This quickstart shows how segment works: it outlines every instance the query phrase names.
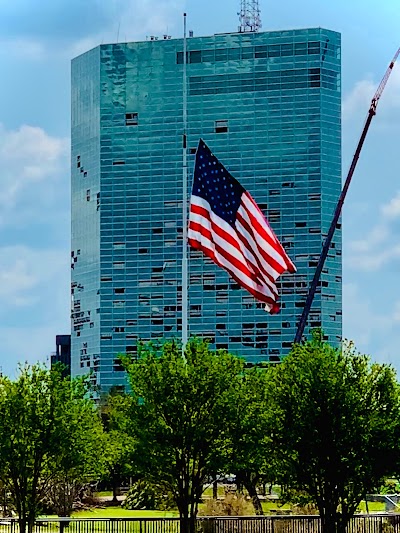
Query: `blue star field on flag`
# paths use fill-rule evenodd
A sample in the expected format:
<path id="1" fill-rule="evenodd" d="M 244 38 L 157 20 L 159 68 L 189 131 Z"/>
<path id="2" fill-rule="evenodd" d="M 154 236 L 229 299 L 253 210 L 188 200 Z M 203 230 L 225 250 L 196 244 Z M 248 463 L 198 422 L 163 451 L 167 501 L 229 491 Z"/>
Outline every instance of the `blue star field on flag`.
<path id="1" fill-rule="evenodd" d="M 218 160 L 203 141 L 200 141 L 196 155 L 196 162 L 194 174 L 193 193 L 207 201 L 215 214 L 234 227 L 236 219 L 236 214 L 241 202 L 241 198 L 245 190 L 240 184 L 226 169 Z"/>

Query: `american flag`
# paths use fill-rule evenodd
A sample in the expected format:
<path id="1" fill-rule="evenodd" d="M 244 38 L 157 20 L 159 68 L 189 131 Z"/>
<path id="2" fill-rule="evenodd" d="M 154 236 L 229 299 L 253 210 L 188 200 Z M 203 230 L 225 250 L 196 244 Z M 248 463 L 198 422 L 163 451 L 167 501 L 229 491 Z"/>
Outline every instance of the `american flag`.
<path id="1" fill-rule="evenodd" d="M 279 311 L 278 294 L 275 282 L 283 272 L 288 271 L 294 273 L 296 269 L 283 248 L 260 209 L 251 196 L 225 168 L 212 153 L 204 141 L 200 140 L 196 155 L 193 186 L 190 205 L 188 239 L 190 246 L 201 251 L 229 273 L 236 281 L 257 299 L 265 303 L 266 310 L 273 314 Z"/>

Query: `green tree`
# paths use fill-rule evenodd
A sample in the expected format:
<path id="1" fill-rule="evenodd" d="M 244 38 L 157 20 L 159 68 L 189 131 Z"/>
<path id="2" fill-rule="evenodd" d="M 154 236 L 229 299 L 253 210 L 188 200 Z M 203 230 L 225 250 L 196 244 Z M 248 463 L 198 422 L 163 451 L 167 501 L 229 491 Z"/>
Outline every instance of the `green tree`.
<path id="1" fill-rule="evenodd" d="M 63 408 L 68 415 L 62 421 L 63 426 L 61 429 L 64 435 L 62 444 L 56 456 L 49 460 L 48 471 L 53 474 L 47 494 L 47 499 L 58 516 L 66 517 L 71 515 L 74 503 L 85 487 L 92 482 L 96 482 L 103 473 L 105 468 L 104 437 L 103 429 L 100 417 L 95 405 L 91 400 L 84 399 L 87 389 L 83 382 L 64 380 L 63 385 L 65 390 L 61 393 L 64 397 Z"/>
<path id="2" fill-rule="evenodd" d="M 166 342 L 160 347 L 144 345 L 137 361 L 125 362 L 131 386 L 133 401 L 130 415 L 131 431 L 137 441 L 135 453 L 135 466 L 140 468 L 143 477 L 160 486 L 160 490 L 172 493 L 180 514 L 182 533 L 194 532 L 198 506 L 207 477 L 219 471 L 223 465 L 222 459 L 235 413 L 236 390 L 240 385 L 240 375 L 243 370 L 243 361 L 223 351 L 212 352 L 206 343 L 198 339 L 191 339 L 188 344 L 183 358 L 180 346 L 174 342 Z"/>
<path id="3" fill-rule="evenodd" d="M 368 357 L 357 353 L 351 343 L 345 344 L 339 350 L 322 341 L 322 332 L 315 331 L 311 340 L 303 345 L 295 345 L 292 351 L 276 370 L 273 394 L 276 423 L 274 432 L 275 448 L 280 466 L 282 483 L 291 490 L 300 492 L 304 491 L 318 507 L 324 533 L 344 533 L 347 524 L 365 495 L 379 487 L 386 476 L 396 471 L 399 457 L 400 417 L 399 387 L 394 370 L 388 365 L 371 364 Z"/>
<path id="4" fill-rule="evenodd" d="M 244 486 L 250 496 L 257 515 L 263 515 L 263 510 L 257 490 L 258 483 L 269 481 L 274 478 L 273 467 L 273 457 L 271 453 L 272 440 L 271 433 L 274 423 L 274 414 L 271 408 L 270 396 L 273 367 L 263 368 L 256 367 L 245 371 L 236 401 L 237 414 L 235 418 L 231 439 L 231 451 L 229 455 L 226 471 L 235 473 L 238 487 Z"/>
<path id="5" fill-rule="evenodd" d="M 76 459 L 66 451 L 67 447 L 74 446 L 72 439 L 79 434 L 72 427 L 73 422 L 79 428 L 83 416 L 96 416 L 94 404 L 87 397 L 88 388 L 84 381 L 62 379 L 60 369 L 49 370 L 40 365 L 26 366 L 20 368 L 19 376 L 13 381 L 6 377 L 0 378 L 0 477 L 11 494 L 19 519 L 20 532 L 25 533 L 26 529 L 31 533 L 35 519 L 40 512 L 42 503 L 62 464 L 72 469 L 75 460 L 82 461 L 81 455 Z"/>
<path id="6" fill-rule="evenodd" d="M 132 400 L 130 396 L 116 391 L 112 391 L 101 399 L 100 406 L 100 410 L 104 431 L 103 445 L 104 467 L 103 479 L 110 483 L 112 487 L 113 497 L 112 503 L 118 504 L 118 497 L 121 481 L 124 477 L 131 476 L 135 474 L 134 466 L 132 462 L 132 456 L 134 448 L 134 439 L 128 434 L 126 424 L 126 414 Z"/>

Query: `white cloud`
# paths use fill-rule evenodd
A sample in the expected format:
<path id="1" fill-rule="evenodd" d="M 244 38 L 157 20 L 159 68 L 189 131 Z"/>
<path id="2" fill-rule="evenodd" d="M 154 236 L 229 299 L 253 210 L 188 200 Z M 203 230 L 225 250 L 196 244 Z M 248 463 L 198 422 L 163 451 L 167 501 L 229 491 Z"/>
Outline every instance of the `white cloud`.
<path id="1" fill-rule="evenodd" d="M 381 244 L 387 240 L 390 234 L 389 229 L 384 223 L 379 225 L 375 226 L 365 238 L 361 240 L 354 241 L 350 243 L 350 248 L 353 252 L 360 253 L 368 253 L 378 245 Z"/>
<path id="2" fill-rule="evenodd" d="M 395 197 L 394 197 L 386 204 L 382 206 L 381 210 L 384 216 L 388 218 L 389 219 L 394 219 L 399 217 L 400 215 L 400 191 L 398 191 Z"/>
<path id="3" fill-rule="evenodd" d="M 380 80 L 373 80 L 369 74 L 365 79 L 358 81 L 350 92 L 344 96 L 342 108 L 342 115 L 344 120 L 352 120 L 354 117 L 364 113 L 366 116 L 370 105 L 371 101 L 379 86 Z M 400 110 L 400 99 L 399 95 L 400 89 L 400 69 L 399 65 L 395 65 L 379 102 L 379 114 L 385 118 L 389 117 L 393 122 L 393 111 Z"/>
<path id="4" fill-rule="evenodd" d="M 65 250 L 48 250 L 34 249 L 26 246 L 18 245 L 10 246 L 0 247 L 0 310 L 9 310 L 13 307 L 26 306 L 33 305 L 38 299 L 41 293 L 51 282 L 55 283 L 68 272 L 68 252 Z"/>
<path id="5" fill-rule="evenodd" d="M 375 297 L 371 292 L 365 291 L 357 283 L 344 283 L 343 288 L 343 321 L 344 337 L 354 341 L 357 349 L 370 355 L 373 361 L 392 364 L 400 372 L 400 362 L 396 356 L 398 352 L 397 332 L 400 319 L 400 301 L 396 302 L 391 306 L 383 305 L 379 297 Z"/>
<path id="6" fill-rule="evenodd" d="M 20 245 L 0 247 L 0 343 L 2 350 L 0 361 L 1 370 L 8 375 L 13 374 L 19 362 L 27 361 L 33 363 L 39 360 L 44 361 L 55 347 L 55 334 L 69 333 L 69 252 L 65 249 L 37 249 Z"/>
<path id="7" fill-rule="evenodd" d="M 353 340 L 361 351 L 367 349 L 371 342 L 376 331 L 382 331 L 388 328 L 389 324 L 386 316 L 380 315 L 378 311 L 375 311 L 373 306 L 365 294 L 361 292 L 359 286 L 354 283 L 343 283 L 343 313 L 344 337 Z"/>
<path id="8" fill-rule="evenodd" d="M 4 55 L 9 58 L 11 52 L 17 59 L 28 59 L 36 61 L 44 59 L 46 56 L 46 49 L 45 44 L 31 38 L 15 37 L 10 38 L 4 38 L 0 39 L 0 57 Z"/>
<path id="9" fill-rule="evenodd" d="M 9 354 L 9 357 L 0 360 L 0 372 L 12 377 L 16 377 L 18 370 L 18 365 L 26 363 L 33 364 L 40 362 L 50 364 L 50 354 L 55 351 L 55 336 L 58 334 L 67 334 L 69 331 L 68 325 L 61 322 L 52 321 L 35 327 L 25 326 L 23 328 L 18 326 L 0 327 L 0 342 L 3 354 Z"/>
<path id="10" fill-rule="evenodd" d="M 20 202 L 33 193 L 36 201 L 39 191 L 39 196 L 45 199 L 48 195 L 48 191 L 51 186 L 56 187 L 59 178 L 66 170 L 67 163 L 68 140 L 50 136 L 42 128 L 26 125 L 22 125 L 18 130 L 8 131 L 0 124 L 0 225 L 15 219 L 14 214 Z M 37 205 L 37 212 L 42 209 L 43 205 Z"/>
<path id="11" fill-rule="evenodd" d="M 362 80 L 356 83 L 351 92 L 344 97 L 342 107 L 342 115 L 344 120 L 353 118 L 354 114 L 358 114 L 361 109 L 367 111 L 372 98 L 376 89 L 376 84 L 370 78 L 365 80 Z"/>
<path id="12" fill-rule="evenodd" d="M 380 269 L 391 261 L 396 260 L 400 258 L 400 241 L 393 227 L 394 223 L 400 216 L 400 191 L 398 191 L 394 197 L 380 207 L 381 219 L 366 235 L 363 239 L 353 241 L 348 244 L 348 256 L 346 253 L 346 262 L 349 266 L 358 270 L 371 271 L 376 271 Z"/>
<path id="13" fill-rule="evenodd" d="M 105 43 L 126 42 L 138 40 L 143 40 L 148 36 L 154 35 L 161 38 L 165 34 L 171 34 L 176 27 L 178 27 L 179 37 L 183 34 L 183 13 L 186 0 L 134 0 L 130 2 L 119 0 L 108 0 L 106 8 L 101 0 L 98 6 L 93 8 L 97 11 L 93 16 L 103 18 L 105 23 L 93 25 L 92 34 L 90 26 L 86 26 L 85 36 L 74 40 L 70 38 L 76 34 L 71 27 L 70 35 L 61 38 L 55 33 L 42 38 L 38 37 L 11 36 L 7 38 L 0 39 L 0 55 L 2 43 L 4 50 L 11 50 L 15 55 L 36 60 L 42 60 L 55 55 L 70 59 L 99 45 Z M 76 16 L 79 20 L 79 9 L 76 9 Z"/>
<path id="14" fill-rule="evenodd" d="M 74 57 L 100 44 L 137 41 L 153 35 L 160 38 L 164 35 L 173 33 L 173 30 L 178 27 L 178 35 L 172 35 L 180 38 L 183 34 L 183 11 L 186 0 L 169 0 L 168 2 L 161 0 L 141 0 L 139 1 L 126 3 L 125 11 L 115 14 L 114 20 L 110 19 L 110 23 L 107 30 L 97 34 L 91 35 L 74 43 L 68 50 L 69 57 Z"/>

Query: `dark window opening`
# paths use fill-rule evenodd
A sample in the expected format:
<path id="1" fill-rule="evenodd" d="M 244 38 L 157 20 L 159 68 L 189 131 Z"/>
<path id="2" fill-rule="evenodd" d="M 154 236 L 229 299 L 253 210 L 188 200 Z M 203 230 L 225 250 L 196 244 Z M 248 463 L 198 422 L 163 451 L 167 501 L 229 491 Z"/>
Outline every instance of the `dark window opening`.
<path id="1" fill-rule="evenodd" d="M 295 227 L 301 228 L 302 227 L 306 227 L 306 222 L 296 222 L 295 225 Z"/>
<path id="2" fill-rule="evenodd" d="M 216 120 L 215 123 L 215 132 L 218 133 L 227 133 L 228 131 L 228 120 Z"/>
<path id="3" fill-rule="evenodd" d="M 321 199 L 321 195 L 320 193 L 317 193 L 313 194 L 309 194 L 309 200 L 312 201 L 319 200 Z"/>
<path id="4" fill-rule="evenodd" d="M 148 253 L 148 249 L 144 248 L 140 248 L 138 251 L 139 254 L 146 254 Z"/>
<path id="5" fill-rule="evenodd" d="M 114 291 L 115 294 L 124 294 L 125 292 L 125 288 L 115 288 Z"/>
<path id="6" fill-rule="evenodd" d="M 115 166 L 120 165 L 125 165 L 125 161 L 120 160 L 116 160 L 111 163 Z"/>
<path id="7" fill-rule="evenodd" d="M 124 366 L 123 368 L 122 362 L 119 358 L 115 358 L 114 361 L 113 370 L 116 372 L 120 372 L 124 371 Z"/>
<path id="8" fill-rule="evenodd" d="M 125 118 L 125 122 L 126 126 L 134 126 L 138 125 L 138 113 L 126 113 Z"/>

